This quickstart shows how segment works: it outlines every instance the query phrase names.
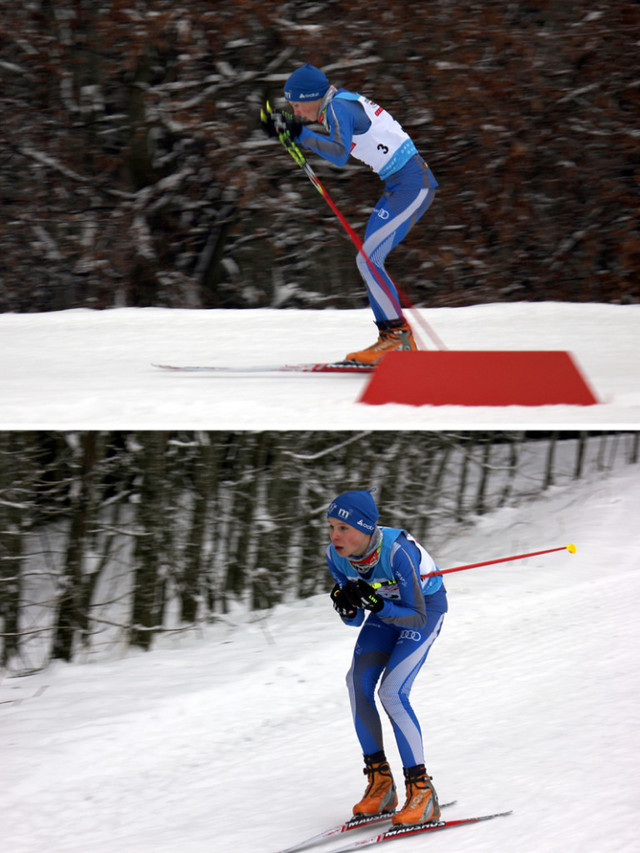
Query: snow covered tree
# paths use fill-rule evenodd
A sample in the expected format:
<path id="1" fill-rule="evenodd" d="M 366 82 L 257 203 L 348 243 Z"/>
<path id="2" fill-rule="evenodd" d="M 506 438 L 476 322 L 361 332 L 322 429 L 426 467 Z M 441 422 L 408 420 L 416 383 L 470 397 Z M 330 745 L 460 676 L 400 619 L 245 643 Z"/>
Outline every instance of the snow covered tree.
<path id="1" fill-rule="evenodd" d="M 3 641 L 0 645 L 0 666 L 6 666 L 18 652 L 20 645 L 21 628 L 20 617 L 25 575 L 25 537 L 30 530 L 33 522 L 32 507 L 34 483 L 37 476 L 36 444 L 32 434 L 11 432 L 0 433 L 0 620 Z"/>
<path id="2" fill-rule="evenodd" d="M 238 609 L 264 611 L 278 603 L 316 594 L 332 586 L 323 558 L 327 542 L 326 509 L 331 498 L 345 490 L 374 487 L 383 525 L 407 527 L 434 553 L 481 514 L 537 496 L 550 485 L 571 484 L 577 475 L 606 476 L 614 467 L 638 462 L 638 433 L 472 433 L 377 431 L 153 432 L 0 433 L 0 660 L 4 666 L 33 670 L 53 657 L 68 661 L 115 643 L 151 649 L 157 636 L 223 618 Z"/>
<path id="3" fill-rule="evenodd" d="M 635 55 L 640 28 L 639 4 L 603 0 L 594 6 L 553 2 L 394 4 L 373 0 L 303 2 L 299 0 L 214 0 L 117 2 L 110 0 L 33 0 L 5 5 L 0 17 L 2 134 L 0 138 L 0 310 L 52 310 L 77 306 L 168 305 L 186 307 L 363 306 L 363 288 L 353 262 L 353 251 L 329 210 L 277 144 L 261 137 L 257 114 L 265 98 L 281 105 L 283 82 L 293 68 L 309 60 L 323 67 L 335 83 L 375 97 L 404 124 L 440 181 L 440 192 L 427 217 L 390 259 L 390 270 L 417 304 L 458 305 L 497 300 L 637 301 L 640 252 L 637 134 L 640 99 Z M 355 166 L 341 171 L 313 160 L 339 208 L 361 233 L 381 188 L 378 178 Z"/>
<path id="4" fill-rule="evenodd" d="M 172 501 L 174 495 L 167 477 L 167 452 L 168 434 L 164 432 L 150 432 L 138 434 L 139 450 L 137 457 L 137 472 L 134 499 L 137 503 L 134 529 L 133 570 L 133 587 L 130 643 L 146 650 L 151 647 L 154 633 L 162 627 L 164 619 L 167 600 L 167 583 L 172 552 L 169 536 L 171 519 L 178 506 Z"/>

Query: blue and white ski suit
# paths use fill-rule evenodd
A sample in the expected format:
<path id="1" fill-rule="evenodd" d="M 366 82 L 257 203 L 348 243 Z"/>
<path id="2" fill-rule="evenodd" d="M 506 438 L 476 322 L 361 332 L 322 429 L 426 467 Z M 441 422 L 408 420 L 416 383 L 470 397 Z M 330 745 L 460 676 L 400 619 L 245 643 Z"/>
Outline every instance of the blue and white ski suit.
<path id="1" fill-rule="evenodd" d="M 361 253 L 357 258 L 358 268 L 367 288 L 368 296 L 376 321 L 396 320 L 402 316 L 398 293 L 384 266 L 387 255 L 403 239 L 432 203 L 438 183 L 409 136 L 389 113 L 367 98 L 347 90 L 330 87 L 320 110 L 320 120 L 329 135 L 324 135 L 303 127 L 298 139 L 301 144 L 338 166 L 344 166 L 350 155 L 370 166 L 385 183 L 385 191 L 369 218 L 362 247 L 377 271 L 374 275 Z"/>
<path id="2" fill-rule="evenodd" d="M 375 700 L 376 685 L 380 682 L 378 697 L 391 722 L 404 768 L 425 764 L 422 735 L 418 720 L 409 700 L 412 685 L 441 629 L 447 607 L 446 592 L 441 575 L 423 580 L 419 577 L 437 569 L 430 555 L 406 530 L 381 527 L 382 545 L 378 563 L 364 575 L 358 572 L 347 558 L 339 556 L 331 544 L 326 553 L 329 570 L 335 581 L 342 587 L 351 579 L 364 578 L 368 583 L 381 582 L 386 584 L 376 591 L 385 599 L 383 608 L 377 613 L 371 613 L 365 621 L 362 609 L 353 620 L 344 619 L 345 624 L 358 627 L 364 624 L 360 631 L 347 681 L 356 733 L 364 755 L 372 755 L 383 750 L 382 726 Z"/>

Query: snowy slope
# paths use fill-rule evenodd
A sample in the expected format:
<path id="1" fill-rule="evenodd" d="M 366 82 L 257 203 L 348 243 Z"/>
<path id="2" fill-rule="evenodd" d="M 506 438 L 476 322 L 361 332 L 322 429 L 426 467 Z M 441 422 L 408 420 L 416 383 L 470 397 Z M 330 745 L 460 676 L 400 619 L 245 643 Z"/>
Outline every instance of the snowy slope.
<path id="1" fill-rule="evenodd" d="M 100 663 L 53 666 L 41 673 L 0 683 L 0 821 L 3 850 L 25 853 L 272 853 L 343 819 L 364 789 L 358 746 L 351 726 L 344 680 L 356 633 L 342 625 L 324 594 L 247 621 L 240 613 L 197 634 L 164 640 L 155 651 Z M 584 853 L 637 850 L 640 734 L 640 631 L 637 610 L 640 593 L 638 510 L 640 503 L 640 468 L 636 464 L 608 477 L 552 489 L 538 500 L 484 517 L 435 555 L 442 568 L 576 542 L 577 555 L 566 551 L 447 576 L 451 612 L 412 693 L 423 723 L 429 767 L 442 799 L 457 799 L 451 817 L 513 808 L 513 816 L 482 825 L 393 842 L 390 851 L 443 853 Z M 385 726 L 392 767 L 400 775 L 397 750 Z"/>
<path id="2" fill-rule="evenodd" d="M 152 362 L 239 365 L 309 362 L 341 359 L 348 351 L 373 343 L 375 332 L 369 309 L 346 311 L 242 310 L 217 311 L 150 309 L 120 309 L 98 312 L 83 309 L 43 314 L 0 314 L 0 428 L 168 428 L 245 429 L 470 428 L 564 426 L 637 426 L 640 422 L 640 307 L 595 304 L 519 303 L 483 305 L 465 308 L 421 309 L 422 315 L 450 350 L 563 350 L 571 352 L 601 403 L 595 406 L 490 407 L 370 406 L 357 402 L 368 379 L 361 376 L 257 374 L 235 376 L 167 374 L 150 367 Z"/>

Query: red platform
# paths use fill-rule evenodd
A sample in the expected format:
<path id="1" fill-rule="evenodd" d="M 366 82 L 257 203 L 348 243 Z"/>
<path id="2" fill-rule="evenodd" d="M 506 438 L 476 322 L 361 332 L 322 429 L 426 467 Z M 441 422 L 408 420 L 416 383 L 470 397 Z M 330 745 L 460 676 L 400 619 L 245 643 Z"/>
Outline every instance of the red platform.
<path id="1" fill-rule="evenodd" d="M 359 401 L 370 404 L 398 403 L 412 405 L 519 406 L 562 405 L 592 405 L 598 402 L 571 355 L 563 351 L 440 351 L 391 352 L 384 356 L 374 372 Z"/>

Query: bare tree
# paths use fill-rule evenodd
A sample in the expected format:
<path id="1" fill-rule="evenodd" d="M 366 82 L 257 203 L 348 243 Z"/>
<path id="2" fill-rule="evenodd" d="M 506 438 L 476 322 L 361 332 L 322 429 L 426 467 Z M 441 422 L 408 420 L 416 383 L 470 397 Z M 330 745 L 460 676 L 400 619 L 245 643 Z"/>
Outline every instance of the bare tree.
<path id="1" fill-rule="evenodd" d="M 335 83 L 377 99 L 404 124 L 441 183 L 447 204 L 434 203 L 425 222 L 409 235 L 392 269 L 415 303 L 456 306 L 492 300 L 552 299 L 625 302 L 638 300 L 639 240 L 636 119 L 640 106 L 635 53 L 640 17 L 638 5 L 605 0 L 592 15 L 579 4 L 546 3 L 538 7 L 502 0 L 489 4 L 391 4 L 377 0 L 355 0 L 340 9 L 340 27 L 325 3 L 240 0 L 225 5 L 207 0 L 154 0 L 152 14 L 131 4 L 92 0 L 35 0 L 27 3 L 4 3 L 0 23 L 3 132 L 0 139 L 0 310 L 52 310 L 77 306 L 174 305 L 191 307 L 358 306 L 365 300 L 349 241 L 342 238 L 334 217 L 285 153 L 259 133 L 258 113 L 266 98 L 282 106 L 282 84 L 292 69 L 310 59 L 323 66 Z M 378 178 L 356 167 L 340 171 L 313 158 L 339 207 L 360 233 L 380 190 Z"/>
<path id="2" fill-rule="evenodd" d="M 0 666 L 5 666 L 19 652 L 21 627 L 20 623 L 22 591 L 24 574 L 24 540 L 33 522 L 33 498 L 34 482 L 37 476 L 36 443 L 31 433 L 4 432 L 0 434 L 0 623 L 4 642 L 0 646 Z"/>
<path id="3" fill-rule="evenodd" d="M 88 653 L 98 644 L 124 640 L 143 649 L 151 649 L 155 635 L 226 615 L 232 605 L 262 610 L 281 602 L 314 594 L 331 586 L 323 555 L 327 544 L 326 512 L 329 500 L 340 491 L 375 487 L 384 525 L 409 527 L 434 553 L 464 524 L 471 523 L 475 515 L 531 498 L 551 485 L 573 481 L 578 457 L 580 476 L 606 476 L 613 467 L 637 462 L 638 434 L 629 434 L 495 433 L 359 432 L 263 432 L 5 433 L 0 438 L 0 660 L 5 666 L 27 656 L 43 666 L 51 656 L 70 661 L 78 651 Z"/>
<path id="4" fill-rule="evenodd" d="M 165 432 L 138 433 L 137 439 L 140 443 L 137 494 L 133 576 L 134 580 L 130 640 L 132 645 L 147 649 L 151 648 L 154 633 L 162 628 L 166 603 L 168 526 L 172 509 L 171 502 L 172 494 L 167 494 L 167 463 L 166 454 L 169 435 Z"/>
<path id="5" fill-rule="evenodd" d="M 93 584 L 91 574 L 86 573 L 87 540 L 91 523 L 95 516 L 96 506 L 96 470 L 98 451 L 98 434 L 94 432 L 85 432 L 79 435 L 79 450 L 71 471 L 72 484 L 69 490 L 69 530 L 63 568 L 58 580 L 59 590 L 56 621 L 54 631 L 52 657 L 68 661 L 73 657 L 75 637 L 80 633 L 85 643 L 87 639 L 89 612 Z"/>

